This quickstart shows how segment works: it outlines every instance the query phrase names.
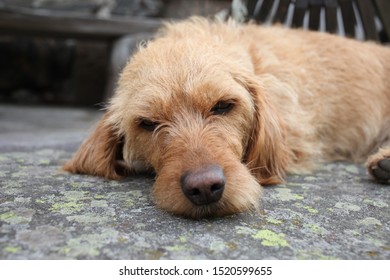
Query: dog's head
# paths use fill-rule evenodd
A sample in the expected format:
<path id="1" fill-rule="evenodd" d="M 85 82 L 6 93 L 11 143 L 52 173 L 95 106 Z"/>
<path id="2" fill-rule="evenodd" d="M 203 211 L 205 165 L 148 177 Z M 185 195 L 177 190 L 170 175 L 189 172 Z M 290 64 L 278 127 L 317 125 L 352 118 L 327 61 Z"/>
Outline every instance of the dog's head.
<path id="1" fill-rule="evenodd" d="M 109 178 L 119 178 L 140 163 L 155 171 L 157 175 L 153 193 L 157 206 L 170 212 L 196 218 L 211 215 L 226 215 L 257 207 L 261 190 L 260 185 L 280 182 L 286 162 L 283 144 L 283 129 L 278 118 L 254 74 L 253 60 L 246 46 L 240 45 L 229 35 L 226 39 L 211 36 L 205 29 L 219 28 L 204 22 L 191 23 L 193 30 L 189 29 L 190 23 L 167 28 L 164 35 L 139 50 L 125 67 L 119 81 L 116 94 L 111 101 L 106 114 L 95 131 L 80 148 L 76 155 L 65 167 L 69 171 L 103 176 Z M 123 155 L 123 163 L 118 162 L 118 154 Z M 194 36 L 184 35 L 193 32 Z"/>

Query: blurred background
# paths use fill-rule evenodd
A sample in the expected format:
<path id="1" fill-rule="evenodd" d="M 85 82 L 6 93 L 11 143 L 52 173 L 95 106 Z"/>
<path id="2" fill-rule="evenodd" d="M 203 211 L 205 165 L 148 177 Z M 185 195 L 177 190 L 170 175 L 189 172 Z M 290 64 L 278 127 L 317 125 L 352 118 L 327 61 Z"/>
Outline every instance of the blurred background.
<path id="1" fill-rule="evenodd" d="M 113 93 L 119 71 L 139 41 L 148 39 L 159 26 L 162 20 L 186 18 L 191 15 L 211 15 L 228 8 L 231 1 L 227 0 L 192 1 L 178 0 L 0 0 L 0 103 L 15 104 L 47 104 L 81 106 L 98 106 Z"/>
<path id="2" fill-rule="evenodd" d="M 118 74 L 139 41 L 148 40 L 164 20 L 178 20 L 194 15 L 210 16 L 217 15 L 223 18 L 230 16 L 242 21 L 253 19 L 260 23 L 270 23 L 281 22 L 288 26 L 301 27 L 336 33 L 344 36 L 387 42 L 390 31 L 390 1 L 386 0 L 209 0 L 19 0 L 0 0 L 0 103 L 9 104 L 36 104 L 98 107 L 111 96 L 114 91 Z"/>

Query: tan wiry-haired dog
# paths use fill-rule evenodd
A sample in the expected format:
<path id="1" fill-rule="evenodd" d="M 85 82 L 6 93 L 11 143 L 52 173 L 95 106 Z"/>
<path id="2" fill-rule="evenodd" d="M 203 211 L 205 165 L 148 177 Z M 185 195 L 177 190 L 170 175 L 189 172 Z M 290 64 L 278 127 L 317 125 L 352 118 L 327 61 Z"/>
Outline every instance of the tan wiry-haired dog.
<path id="1" fill-rule="evenodd" d="M 327 34 L 274 27 L 213 22 L 198 18 L 166 26 L 155 39 L 137 52 L 126 66 L 120 78 L 117 90 L 96 130 L 82 145 L 74 157 L 64 168 L 70 172 L 92 174 L 116 180 L 135 171 L 140 165 L 157 173 L 153 194 L 157 206 L 170 212 L 196 218 L 213 215 L 225 215 L 250 209 L 258 205 L 261 185 L 281 183 L 286 173 L 308 171 L 321 162 L 348 159 L 358 162 L 366 162 L 370 174 L 379 182 L 389 183 L 390 177 L 390 49 L 371 43 L 364 43 Z"/>

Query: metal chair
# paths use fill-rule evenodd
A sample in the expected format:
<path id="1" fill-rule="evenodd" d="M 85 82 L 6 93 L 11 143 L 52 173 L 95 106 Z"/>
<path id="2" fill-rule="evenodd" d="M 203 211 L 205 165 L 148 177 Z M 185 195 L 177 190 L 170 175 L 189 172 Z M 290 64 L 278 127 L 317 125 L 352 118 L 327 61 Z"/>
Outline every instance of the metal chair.
<path id="1" fill-rule="evenodd" d="M 242 2 L 245 8 L 244 21 L 253 20 L 258 23 L 281 23 L 291 27 L 302 28 L 325 31 L 364 40 L 372 40 L 382 42 L 389 42 L 390 34 L 390 0 L 242 0 L 238 1 L 234 0 L 231 9 L 231 15 L 235 15 L 234 10 L 236 2 Z"/>

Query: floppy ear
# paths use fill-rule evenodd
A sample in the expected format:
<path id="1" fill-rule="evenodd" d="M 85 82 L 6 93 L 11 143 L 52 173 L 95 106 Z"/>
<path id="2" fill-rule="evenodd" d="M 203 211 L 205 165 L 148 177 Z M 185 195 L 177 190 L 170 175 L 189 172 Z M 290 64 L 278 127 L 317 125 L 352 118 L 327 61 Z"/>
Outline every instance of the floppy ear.
<path id="1" fill-rule="evenodd" d="M 122 150 L 123 142 L 120 135 L 119 135 L 113 125 L 108 122 L 109 113 L 106 113 L 100 121 L 94 131 L 81 145 L 71 160 L 64 165 L 64 170 L 73 173 L 87 174 L 101 176 L 110 179 L 120 179 L 128 173 L 126 166 L 120 161 L 120 157 Z"/>
<path id="2" fill-rule="evenodd" d="M 249 141 L 247 145 L 244 160 L 254 176 L 258 179 L 259 183 L 264 185 L 281 183 L 285 174 L 285 169 L 287 165 L 289 157 L 289 153 L 285 142 L 284 127 L 277 113 L 267 98 L 265 91 L 255 79 L 255 77 L 247 76 L 240 78 L 241 82 L 251 95 L 254 103 L 255 113 L 253 117 L 253 121 Z"/>

